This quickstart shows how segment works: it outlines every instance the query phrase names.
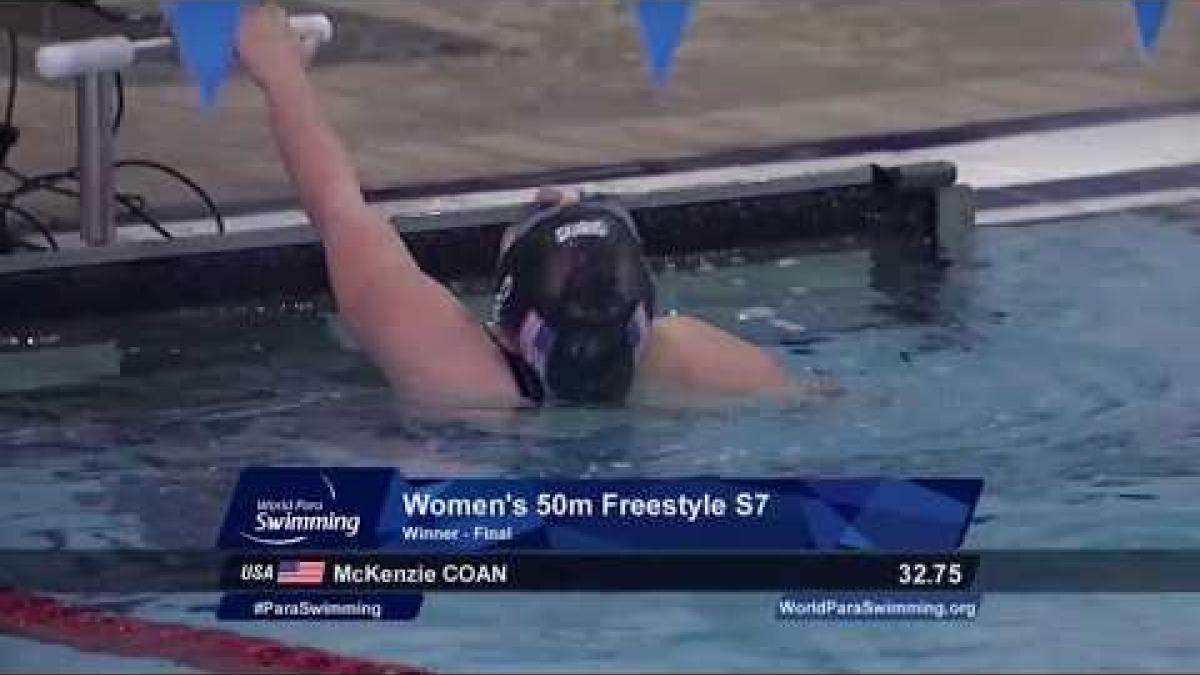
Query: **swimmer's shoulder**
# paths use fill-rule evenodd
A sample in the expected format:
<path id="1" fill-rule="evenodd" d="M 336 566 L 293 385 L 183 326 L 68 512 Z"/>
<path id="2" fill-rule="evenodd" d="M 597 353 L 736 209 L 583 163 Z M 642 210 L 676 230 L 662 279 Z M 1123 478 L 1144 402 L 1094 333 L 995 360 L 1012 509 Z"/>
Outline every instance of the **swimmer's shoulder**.
<path id="1" fill-rule="evenodd" d="M 758 346 L 696 318 L 676 315 L 657 318 L 652 325 L 648 343 L 639 368 L 639 388 L 648 392 L 677 391 L 690 394 L 722 396 L 762 396 L 776 398 L 790 398 L 814 394 L 810 383 L 799 383 L 777 359 Z M 826 393 L 835 393 L 832 386 Z"/>

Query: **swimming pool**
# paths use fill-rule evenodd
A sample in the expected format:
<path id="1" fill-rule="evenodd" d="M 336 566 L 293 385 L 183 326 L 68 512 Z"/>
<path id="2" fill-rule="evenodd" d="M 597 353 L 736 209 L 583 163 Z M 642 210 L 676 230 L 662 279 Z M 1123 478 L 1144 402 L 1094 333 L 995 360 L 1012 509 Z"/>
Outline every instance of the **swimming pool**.
<path id="1" fill-rule="evenodd" d="M 864 251 L 782 247 L 668 261 L 662 275 L 664 305 L 713 320 L 777 351 L 797 373 L 813 369 L 836 376 L 847 392 L 840 398 L 809 406 L 746 405 L 715 410 L 551 410 L 484 427 L 418 416 L 395 398 L 339 331 L 324 298 L 40 327 L 46 349 L 0 354 L 0 474 L 9 497 L 0 507 L 0 548 L 211 548 L 238 468 L 248 464 L 386 465 L 424 475 L 668 476 L 716 473 L 733 476 L 983 476 L 987 484 L 966 544 L 970 548 L 1200 547 L 1200 331 L 1194 267 L 1200 248 L 1199 206 L 1191 205 L 979 230 L 972 260 L 943 271 L 884 269 Z M 627 670 L 1188 669 L 1200 656 L 1191 638 L 1200 619 L 1200 600 L 1188 595 L 990 595 L 974 625 L 820 625 L 775 622 L 774 595 L 430 595 L 418 622 L 333 631 L 314 624 L 237 624 L 241 632 L 445 671 Z M 0 637 L 0 669 L 130 671 L 172 666 L 89 654 Z M 215 595 L 181 594 L 83 598 L 156 620 L 211 626 Z M 476 293 L 470 303 L 482 311 L 486 296 Z"/>

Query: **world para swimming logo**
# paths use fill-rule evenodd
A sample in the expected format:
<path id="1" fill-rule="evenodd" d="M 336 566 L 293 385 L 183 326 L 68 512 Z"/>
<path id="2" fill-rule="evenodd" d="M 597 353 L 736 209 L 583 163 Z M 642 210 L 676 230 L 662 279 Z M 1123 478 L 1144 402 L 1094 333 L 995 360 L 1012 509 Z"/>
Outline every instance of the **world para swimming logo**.
<path id="1" fill-rule="evenodd" d="M 341 534 L 349 540 L 358 536 L 362 521 L 359 515 L 339 512 L 337 508 L 338 493 L 332 480 L 325 472 L 315 472 L 321 483 L 311 486 L 295 486 L 288 497 L 255 497 L 250 526 L 238 532 L 242 538 L 256 544 L 271 546 L 291 546 L 306 542 L 316 535 Z"/>

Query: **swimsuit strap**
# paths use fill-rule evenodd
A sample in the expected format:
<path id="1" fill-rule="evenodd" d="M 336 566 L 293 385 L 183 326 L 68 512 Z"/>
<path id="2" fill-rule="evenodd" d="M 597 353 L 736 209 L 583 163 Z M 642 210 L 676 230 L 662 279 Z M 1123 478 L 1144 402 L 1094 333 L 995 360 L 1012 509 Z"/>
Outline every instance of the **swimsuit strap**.
<path id="1" fill-rule="evenodd" d="M 491 330 L 485 327 L 485 331 L 500 350 L 509 367 L 520 395 L 524 398 L 536 404 L 542 404 L 545 399 L 545 391 L 537 372 L 527 363 L 521 355 L 512 352 L 499 341 Z"/>

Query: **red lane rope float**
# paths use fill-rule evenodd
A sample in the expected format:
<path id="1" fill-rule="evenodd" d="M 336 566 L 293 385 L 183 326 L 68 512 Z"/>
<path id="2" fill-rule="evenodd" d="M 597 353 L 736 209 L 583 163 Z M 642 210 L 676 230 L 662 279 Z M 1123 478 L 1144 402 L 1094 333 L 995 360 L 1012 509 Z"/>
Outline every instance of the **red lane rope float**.
<path id="1" fill-rule="evenodd" d="M 413 675 L 429 672 L 411 665 L 371 661 L 338 655 L 327 651 L 293 646 L 268 639 L 251 637 L 220 629 L 203 629 L 177 624 L 151 622 L 106 612 L 92 607 L 67 605 L 55 599 L 17 590 L 0 588 L 0 633 L 68 646 L 83 651 L 138 658 L 155 658 L 216 673 L 288 673 Z"/>

